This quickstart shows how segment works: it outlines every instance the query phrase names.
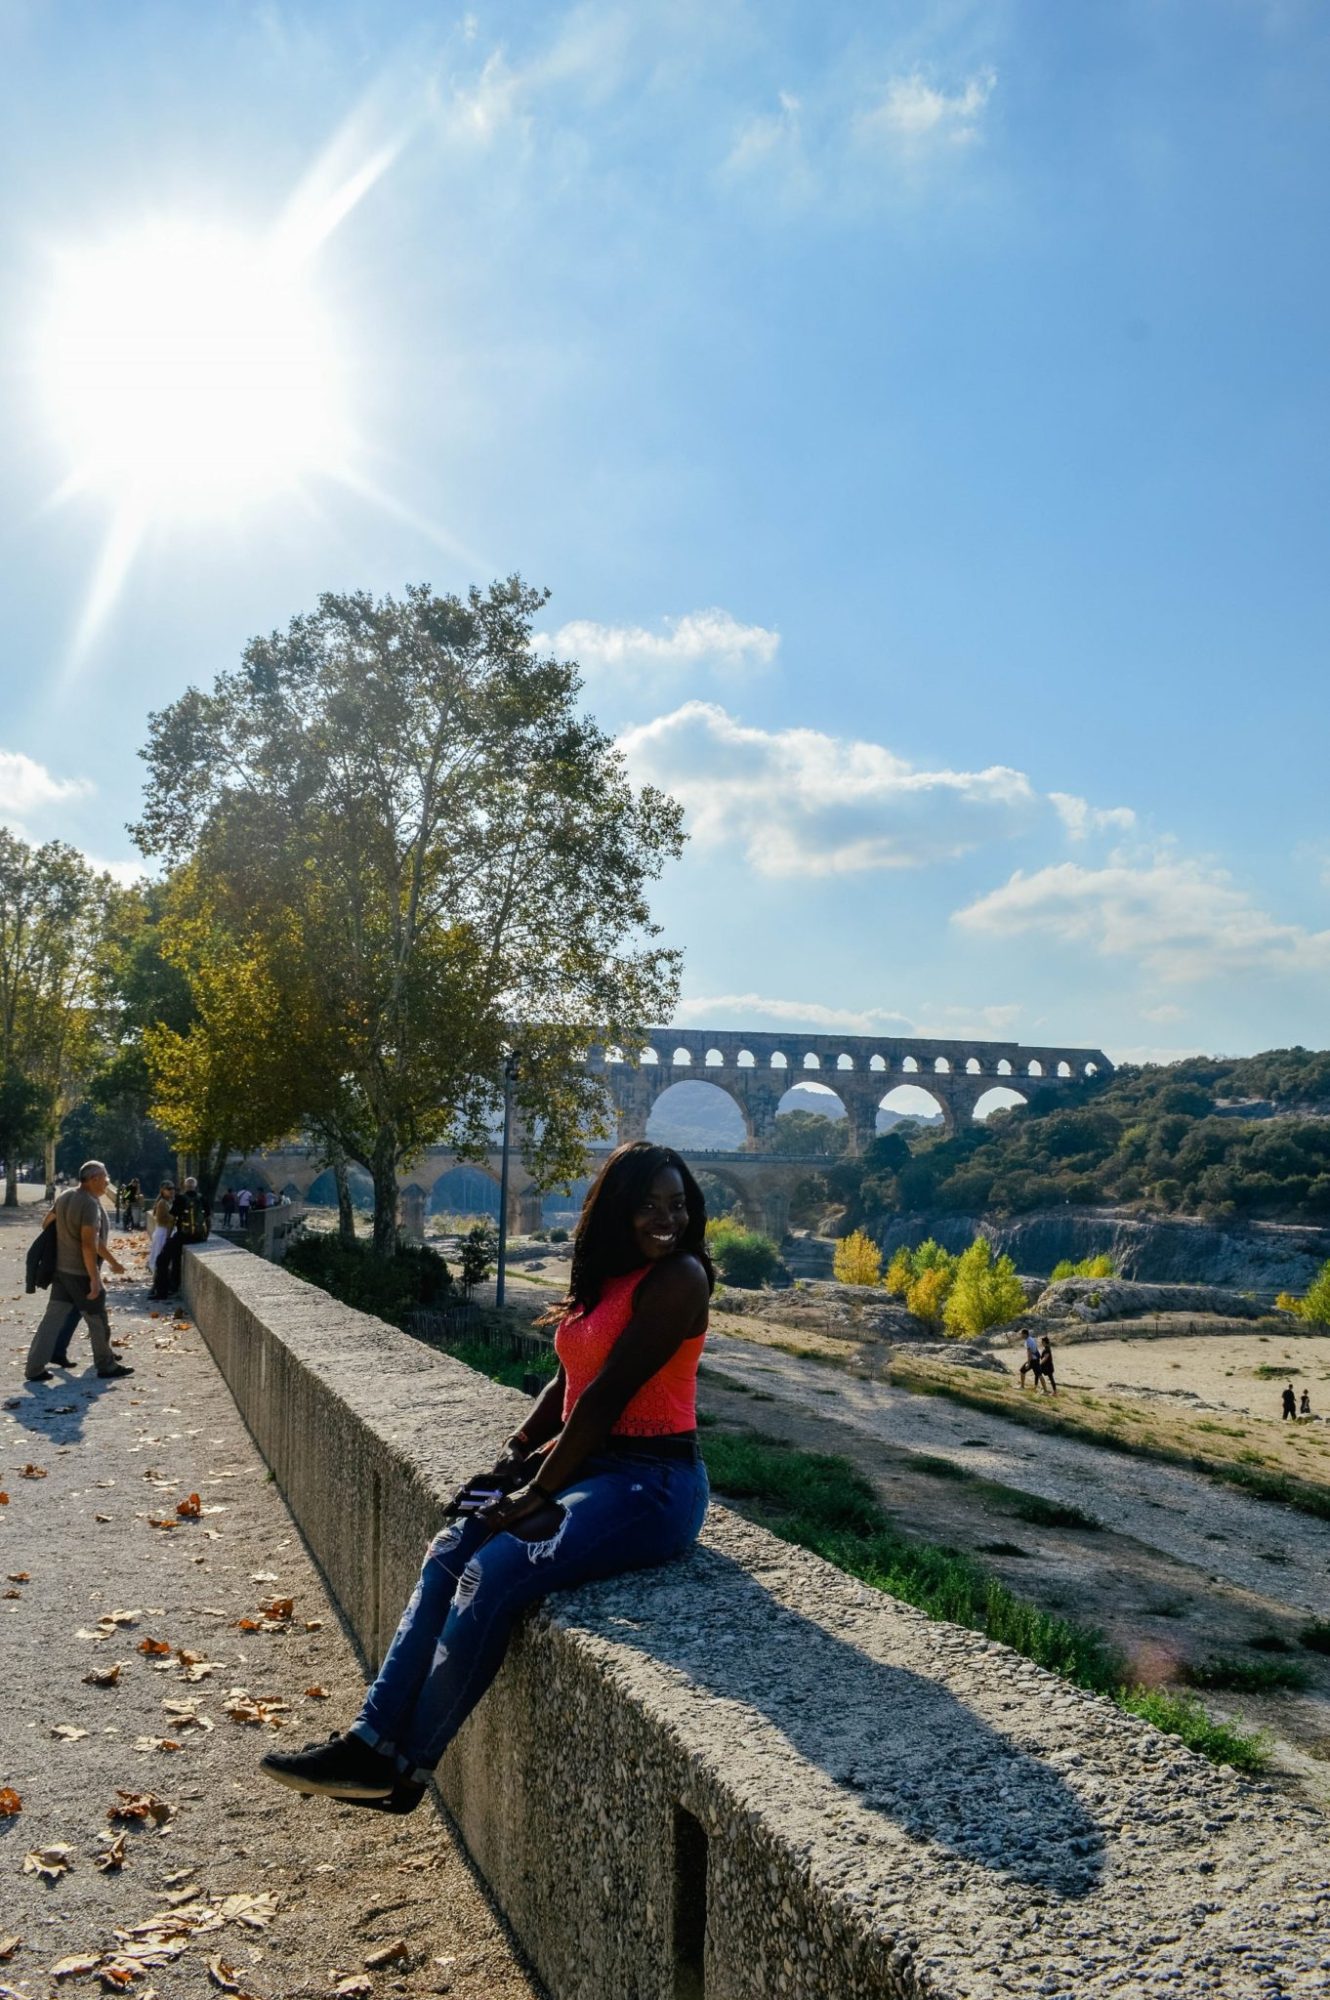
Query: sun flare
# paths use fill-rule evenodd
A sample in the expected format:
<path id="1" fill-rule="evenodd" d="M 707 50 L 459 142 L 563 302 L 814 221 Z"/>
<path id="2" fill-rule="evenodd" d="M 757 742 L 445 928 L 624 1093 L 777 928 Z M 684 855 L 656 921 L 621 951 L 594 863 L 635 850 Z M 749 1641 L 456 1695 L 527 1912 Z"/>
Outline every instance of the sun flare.
<path id="1" fill-rule="evenodd" d="M 137 522 L 232 514 L 277 497 L 314 472 L 336 472 L 348 449 L 342 366 L 333 325 L 314 288 L 308 260 L 292 256 L 280 237 L 251 240 L 232 230 L 171 220 L 152 223 L 102 245 L 61 252 L 38 346 L 38 374 L 50 424 L 71 469 L 67 487 L 98 492 Z"/>

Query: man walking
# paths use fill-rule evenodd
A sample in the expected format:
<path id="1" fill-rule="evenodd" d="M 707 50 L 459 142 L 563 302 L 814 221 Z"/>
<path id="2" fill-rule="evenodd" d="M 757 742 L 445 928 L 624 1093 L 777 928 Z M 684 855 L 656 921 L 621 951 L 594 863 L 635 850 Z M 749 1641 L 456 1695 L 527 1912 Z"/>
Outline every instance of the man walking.
<path id="1" fill-rule="evenodd" d="M 118 1361 L 111 1346 L 105 1293 L 99 1268 L 104 1261 L 119 1275 L 124 1269 L 107 1247 L 108 1219 L 102 1199 L 109 1182 L 104 1163 L 91 1159 L 79 1169 L 79 1185 L 57 1197 L 51 1214 L 56 1228 L 56 1269 L 50 1288 L 49 1301 L 30 1345 L 25 1371 L 28 1381 L 52 1381 L 49 1365 L 73 1308 L 87 1323 L 97 1375 L 104 1378 L 130 1376 L 134 1370 Z"/>

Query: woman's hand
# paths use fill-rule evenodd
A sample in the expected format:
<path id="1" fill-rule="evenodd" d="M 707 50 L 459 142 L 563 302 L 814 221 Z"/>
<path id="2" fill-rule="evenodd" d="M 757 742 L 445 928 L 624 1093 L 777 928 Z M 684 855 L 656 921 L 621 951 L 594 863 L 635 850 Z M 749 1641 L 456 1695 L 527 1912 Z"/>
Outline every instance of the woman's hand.
<path id="1" fill-rule="evenodd" d="M 510 1531 L 534 1517 L 543 1509 L 551 1508 L 555 1503 L 551 1494 L 538 1484 L 532 1483 L 503 1496 L 481 1510 L 481 1518 L 497 1531 Z"/>

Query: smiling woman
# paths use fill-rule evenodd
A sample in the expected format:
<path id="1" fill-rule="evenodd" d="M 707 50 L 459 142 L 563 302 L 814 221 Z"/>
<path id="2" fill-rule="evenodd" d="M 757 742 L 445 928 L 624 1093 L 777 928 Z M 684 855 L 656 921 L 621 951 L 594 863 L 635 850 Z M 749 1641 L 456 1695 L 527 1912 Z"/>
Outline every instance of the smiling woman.
<path id="1" fill-rule="evenodd" d="M 248 239 L 232 230 L 177 220 L 154 223 L 99 246 L 59 253 L 52 294 L 39 331 L 38 372 L 49 417 L 71 466 L 66 490 L 98 490 L 142 526 L 153 518 L 229 514 L 294 485 L 310 472 L 335 469 L 346 450 L 340 362 L 332 329 L 310 282 L 308 262 L 270 240 Z"/>

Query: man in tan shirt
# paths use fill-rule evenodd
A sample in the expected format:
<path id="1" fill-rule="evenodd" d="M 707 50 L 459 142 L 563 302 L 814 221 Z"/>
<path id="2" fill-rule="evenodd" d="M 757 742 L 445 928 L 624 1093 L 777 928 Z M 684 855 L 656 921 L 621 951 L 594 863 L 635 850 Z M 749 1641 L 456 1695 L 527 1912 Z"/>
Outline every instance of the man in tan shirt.
<path id="1" fill-rule="evenodd" d="M 46 1221 L 55 1220 L 57 1248 L 56 1263 L 48 1304 L 31 1343 L 25 1368 L 28 1381 L 52 1381 L 49 1364 L 72 1308 L 81 1313 L 87 1323 L 97 1374 L 106 1378 L 132 1375 L 133 1370 L 118 1361 L 111 1346 L 105 1293 L 100 1267 L 104 1261 L 119 1275 L 124 1268 L 109 1250 L 107 1215 L 101 1198 L 109 1184 L 105 1164 L 91 1159 L 79 1169 L 79 1186 L 58 1196 Z"/>

